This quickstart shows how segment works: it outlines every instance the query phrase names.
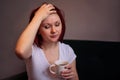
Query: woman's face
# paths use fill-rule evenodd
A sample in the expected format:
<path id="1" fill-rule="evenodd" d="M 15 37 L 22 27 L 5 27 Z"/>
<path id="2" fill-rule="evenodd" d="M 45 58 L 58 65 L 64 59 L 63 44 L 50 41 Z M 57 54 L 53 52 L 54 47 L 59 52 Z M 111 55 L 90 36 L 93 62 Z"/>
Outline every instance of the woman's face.
<path id="1" fill-rule="evenodd" d="M 39 29 L 39 33 L 42 37 L 43 38 L 43 42 L 57 42 L 61 34 L 62 30 L 62 24 L 60 19 L 58 15 L 56 14 L 52 14 L 48 16 L 41 24 Z"/>

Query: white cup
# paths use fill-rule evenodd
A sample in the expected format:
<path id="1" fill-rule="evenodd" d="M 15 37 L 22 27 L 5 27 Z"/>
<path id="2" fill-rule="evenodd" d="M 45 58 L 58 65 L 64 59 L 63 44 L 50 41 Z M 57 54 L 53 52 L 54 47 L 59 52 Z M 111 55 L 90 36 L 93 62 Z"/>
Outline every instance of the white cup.
<path id="1" fill-rule="evenodd" d="M 60 76 L 61 71 L 66 70 L 65 67 L 68 63 L 69 62 L 65 61 L 57 60 L 59 61 L 55 61 L 55 63 L 51 65 L 50 65 L 49 69 L 50 73 L 55 74 L 59 76 Z"/>

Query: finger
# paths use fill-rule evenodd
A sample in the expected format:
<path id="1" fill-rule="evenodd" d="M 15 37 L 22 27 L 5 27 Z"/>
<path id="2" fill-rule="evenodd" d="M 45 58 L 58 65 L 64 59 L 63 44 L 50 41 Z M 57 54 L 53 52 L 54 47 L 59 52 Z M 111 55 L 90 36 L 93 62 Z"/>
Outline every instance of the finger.
<path id="1" fill-rule="evenodd" d="M 55 8 L 52 4 L 49 4 L 46 6 L 52 10 L 56 9 Z"/>
<path id="2" fill-rule="evenodd" d="M 73 68 L 69 65 L 65 66 L 66 69 L 70 69 Z"/>
<path id="3" fill-rule="evenodd" d="M 73 78 L 74 77 L 74 73 L 73 72 L 71 73 L 62 75 L 63 78 L 68 79 Z"/>
<path id="4" fill-rule="evenodd" d="M 62 71 L 61 75 L 65 78 L 68 78 L 73 77 L 74 73 L 71 69 L 66 69 L 68 70 Z"/>
<path id="5" fill-rule="evenodd" d="M 51 4 L 47 4 L 48 7 L 55 7 Z"/>
<path id="6" fill-rule="evenodd" d="M 55 11 L 55 9 L 53 8 L 51 9 L 49 10 L 51 11 Z"/>
<path id="7" fill-rule="evenodd" d="M 65 69 L 67 70 L 62 71 L 62 74 L 68 74 L 74 72 L 70 69 Z"/>
<path id="8" fill-rule="evenodd" d="M 44 9 L 49 13 L 50 11 L 50 15 L 52 13 L 56 13 L 55 8 L 52 4 L 46 4 L 46 3 L 42 5 L 43 10 Z"/>
<path id="9" fill-rule="evenodd" d="M 52 13 L 56 13 L 56 11 L 54 7 L 52 7 L 48 10 Z"/>
<path id="10" fill-rule="evenodd" d="M 45 2 L 45 3 L 42 4 L 42 6 L 47 6 L 49 4 Z"/>

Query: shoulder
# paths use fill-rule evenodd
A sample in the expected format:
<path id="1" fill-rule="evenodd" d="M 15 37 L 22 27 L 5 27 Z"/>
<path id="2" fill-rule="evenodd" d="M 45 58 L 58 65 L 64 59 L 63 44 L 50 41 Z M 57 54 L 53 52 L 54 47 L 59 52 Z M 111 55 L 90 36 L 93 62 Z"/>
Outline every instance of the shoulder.
<path id="1" fill-rule="evenodd" d="M 65 43 L 59 43 L 60 45 L 60 49 L 63 55 L 63 56 L 65 59 L 66 60 L 70 63 L 74 62 L 72 61 L 75 60 L 76 56 L 76 54 L 74 52 L 74 51 L 70 45 Z"/>
<path id="2" fill-rule="evenodd" d="M 41 48 L 36 45 L 37 44 L 33 44 L 32 47 L 32 54 L 38 54 L 36 53 L 41 52 Z"/>
<path id="3" fill-rule="evenodd" d="M 62 47 L 67 48 L 72 47 L 70 45 L 62 42 L 59 42 L 59 45 Z"/>
<path id="4" fill-rule="evenodd" d="M 72 50 L 73 51 L 72 47 L 68 44 L 59 42 L 60 47 L 65 50 L 70 50 L 71 51 Z"/>
<path id="5" fill-rule="evenodd" d="M 35 44 L 33 44 L 32 47 L 33 50 L 40 49 L 40 47 L 39 47 Z"/>

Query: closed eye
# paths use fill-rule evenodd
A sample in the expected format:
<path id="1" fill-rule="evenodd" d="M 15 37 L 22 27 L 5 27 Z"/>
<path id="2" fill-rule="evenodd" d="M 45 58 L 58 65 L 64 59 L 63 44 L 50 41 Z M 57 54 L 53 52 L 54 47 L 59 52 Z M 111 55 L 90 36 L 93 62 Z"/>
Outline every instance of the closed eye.
<path id="1" fill-rule="evenodd" d="M 56 22 L 55 25 L 57 28 L 60 24 L 60 22 Z"/>
<path id="2" fill-rule="evenodd" d="M 50 25 L 44 25 L 43 27 L 46 29 L 50 28 Z"/>

